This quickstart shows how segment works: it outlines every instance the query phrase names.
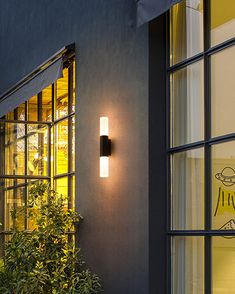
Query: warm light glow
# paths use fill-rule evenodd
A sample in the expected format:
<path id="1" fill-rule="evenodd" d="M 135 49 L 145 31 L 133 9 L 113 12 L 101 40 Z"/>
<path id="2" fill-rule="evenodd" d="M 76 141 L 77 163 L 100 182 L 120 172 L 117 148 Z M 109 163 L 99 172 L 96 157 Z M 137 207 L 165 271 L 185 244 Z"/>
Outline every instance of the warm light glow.
<path id="1" fill-rule="evenodd" d="M 34 159 L 38 159 L 39 158 L 39 154 L 37 152 L 34 156 Z"/>
<path id="2" fill-rule="evenodd" d="M 100 177 L 104 178 L 109 177 L 109 157 L 105 156 L 101 156 L 100 159 Z"/>
<path id="3" fill-rule="evenodd" d="M 102 135 L 108 136 L 109 131 L 108 122 L 108 117 L 100 117 L 100 136 L 104 136 Z"/>

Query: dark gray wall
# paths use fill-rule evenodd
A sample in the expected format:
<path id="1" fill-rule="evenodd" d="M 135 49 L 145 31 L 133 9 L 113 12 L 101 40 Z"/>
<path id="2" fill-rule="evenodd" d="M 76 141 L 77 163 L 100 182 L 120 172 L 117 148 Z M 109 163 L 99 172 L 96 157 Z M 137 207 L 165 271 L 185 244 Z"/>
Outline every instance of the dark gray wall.
<path id="1" fill-rule="evenodd" d="M 148 286 L 148 30 L 146 25 L 136 30 L 136 8 L 135 0 L 18 0 L 0 0 L 0 93 L 2 93 L 63 46 L 75 42 L 76 46 L 77 102 L 77 128 L 76 132 L 77 154 L 77 186 L 76 191 L 79 204 L 79 210 L 85 218 L 80 234 L 83 252 L 90 267 L 102 277 L 104 284 L 104 292 L 108 294 L 145 294 L 149 293 Z M 99 119 L 100 115 L 108 115 L 110 120 L 110 136 L 113 140 L 114 148 L 110 163 L 110 177 L 106 179 L 99 179 Z"/>

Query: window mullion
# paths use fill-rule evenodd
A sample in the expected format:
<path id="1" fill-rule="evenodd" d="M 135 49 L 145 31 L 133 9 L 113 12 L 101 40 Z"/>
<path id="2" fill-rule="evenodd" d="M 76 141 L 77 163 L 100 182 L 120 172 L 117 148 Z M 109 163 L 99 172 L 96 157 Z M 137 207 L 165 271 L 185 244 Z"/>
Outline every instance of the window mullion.
<path id="1" fill-rule="evenodd" d="M 204 57 L 204 103 L 205 111 L 204 115 L 205 127 L 205 137 L 206 143 L 211 137 L 211 111 L 210 78 L 210 59 L 209 55 L 205 54 Z M 207 142 L 205 148 L 205 230 L 211 230 L 211 147 Z M 211 294 L 211 279 L 212 275 L 211 260 L 211 236 L 205 236 L 205 267 L 204 274 L 205 288 L 204 290 L 206 294 Z M 204 0 L 204 51 L 207 51 L 210 47 L 210 0 Z"/>

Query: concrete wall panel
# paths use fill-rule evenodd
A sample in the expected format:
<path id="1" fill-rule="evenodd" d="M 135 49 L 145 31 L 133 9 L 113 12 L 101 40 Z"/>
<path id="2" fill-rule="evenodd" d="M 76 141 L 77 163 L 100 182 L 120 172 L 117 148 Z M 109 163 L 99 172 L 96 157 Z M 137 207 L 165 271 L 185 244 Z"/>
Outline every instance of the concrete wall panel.
<path id="1" fill-rule="evenodd" d="M 0 2 L 0 70 L 0 93 L 2 93 L 62 47 L 75 41 L 76 49 L 77 127 L 76 131 L 77 173 L 77 194 L 79 210 L 85 219 L 80 232 L 80 241 L 84 255 L 90 267 L 103 278 L 105 294 L 148 294 L 148 288 L 148 98 L 148 30 L 146 26 L 136 30 L 136 13 L 135 0 L 69 0 L 65 1 L 55 0 L 10 0 Z M 100 115 L 108 115 L 110 122 L 110 136 L 113 141 L 113 153 L 110 159 L 110 176 L 107 180 L 99 178 L 99 119 Z"/>

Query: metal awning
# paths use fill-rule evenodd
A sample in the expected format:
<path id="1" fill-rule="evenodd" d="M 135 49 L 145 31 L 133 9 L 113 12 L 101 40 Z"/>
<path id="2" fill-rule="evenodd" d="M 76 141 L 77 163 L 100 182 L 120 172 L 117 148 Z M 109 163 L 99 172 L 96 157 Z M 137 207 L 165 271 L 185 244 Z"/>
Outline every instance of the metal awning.
<path id="1" fill-rule="evenodd" d="M 29 74 L 10 89 L 6 92 L 0 97 L 0 118 L 17 107 L 18 106 L 23 103 L 29 99 L 33 96 L 39 93 L 45 88 L 54 83 L 55 81 L 63 76 L 63 71 L 64 55 L 69 49 L 70 51 L 72 45 L 64 47 L 56 53 L 49 59 L 39 66 L 31 73 Z"/>
<path id="2" fill-rule="evenodd" d="M 137 0 L 137 25 L 140 26 L 148 22 L 157 17 L 165 12 L 173 5 L 181 1 L 182 0 Z"/>

